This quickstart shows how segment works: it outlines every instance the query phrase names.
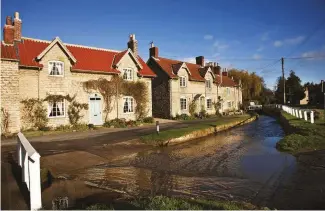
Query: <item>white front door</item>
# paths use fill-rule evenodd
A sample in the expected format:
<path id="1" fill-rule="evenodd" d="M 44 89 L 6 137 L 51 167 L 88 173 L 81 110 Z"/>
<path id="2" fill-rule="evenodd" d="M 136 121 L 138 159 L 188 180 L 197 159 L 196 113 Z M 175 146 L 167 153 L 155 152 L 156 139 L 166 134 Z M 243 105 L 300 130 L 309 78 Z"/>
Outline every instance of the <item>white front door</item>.
<path id="1" fill-rule="evenodd" d="M 91 94 L 89 98 L 89 109 L 90 119 L 89 123 L 92 124 L 97 125 L 101 125 L 103 124 L 102 119 L 102 112 L 101 107 L 102 101 L 101 97 L 97 94 Z"/>

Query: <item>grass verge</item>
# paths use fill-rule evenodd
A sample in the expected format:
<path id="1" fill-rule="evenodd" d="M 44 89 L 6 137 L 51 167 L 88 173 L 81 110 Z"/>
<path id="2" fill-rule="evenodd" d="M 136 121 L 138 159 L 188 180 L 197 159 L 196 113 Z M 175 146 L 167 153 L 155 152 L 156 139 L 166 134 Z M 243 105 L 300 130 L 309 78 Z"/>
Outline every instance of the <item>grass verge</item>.
<path id="1" fill-rule="evenodd" d="M 162 131 L 158 134 L 154 133 L 154 134 L 145 135 L 140 137 L 140 140 L 144 143 L 148 144 L 159 145 L 166 141 L 174 138 L 178 138 L 189 134 L 192 132 L 222 125 L 238 121 L 243 121 L 249 118 L 251 116 L 249 115 L 241 115 L 237 116 L 231 116 L 221 117 L 214 122 L 213 123 L 209 122 L 200 122 L 195 125 L 184 128 L 173 129 L 169 130 Z"/>
<path id="2" fill-rule="evenodd" d="M 162 196 L 154 196 L 156 197 L 142 198 L 130 202 L 133 208 L 133 209 L 152 210 L 259 210 L 263 209 L 268 210 L 267 208 L 263 208 L 257 207 L 249 203 L 244 202 L 226 201 L 216 201 L 201 199 L 191 199 L 181 198 Z M 123 206 L 115 207 L 113 205 L 96 204 L 85 207 L 90 210 L 100 210 L 124 209 Z M 129 205 L 124 205 L 129 207 Z"/>
<path id="3" fill-rule="evenodd" d="M 286 151 L 291 153 L 295 153 L 314 150 L 325 149 L 325 121 L 320 119 L 315 121 L 315 124 L 312 124 L 282 111 L 281 114 L 284 119 L 283 121 L 287 121 L 288 124 L 293 128 L 293 132 L 287 135 L 277 143 L 277 148 L 282 151 Z"/>

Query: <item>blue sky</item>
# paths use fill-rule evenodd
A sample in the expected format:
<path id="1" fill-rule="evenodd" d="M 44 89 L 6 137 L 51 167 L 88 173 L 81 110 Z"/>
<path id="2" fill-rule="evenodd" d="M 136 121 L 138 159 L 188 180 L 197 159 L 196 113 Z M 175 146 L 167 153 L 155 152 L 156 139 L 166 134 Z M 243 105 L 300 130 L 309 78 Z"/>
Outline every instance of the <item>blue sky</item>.
<path id="1" fill-rule="evenodd" d="M 129 33 L 135 33 L 139 44 L 139 54 L 147 61 L 149 42 L 153 40 L 155 45 L 159 47 L 159 54 L 163 57 L 193 61 L 195 57 L 201 55 L 205 56 L 206 60 L 219 62 L 223 67 L 245 69 L 256 72 L 264 78 L 268 87 L 274 86 L 277 77 L 281 75 L 281 63 L 271 64 L 283 57 L 325 56 L 325 0 L 237 0 L 203 0 L 199 1 L 183 0 L 173 0 L 157 1 L 153 0 L 101 1 L 70 1 L 3 0 L 1 7 L 1 23 L 3 28 L 6 15 L 13 15 L 15 11 L 18 11 L 23 22 L 23 36 L 51 40 L 57 35 L 65 42 L 121 50 L 126 48 Z M 304 82 L 311 81 L 318 82 L 325 77 L 325 57 L 316 59 L 285 59 L 285 66 L 286 75 L 292 68 Z"/>

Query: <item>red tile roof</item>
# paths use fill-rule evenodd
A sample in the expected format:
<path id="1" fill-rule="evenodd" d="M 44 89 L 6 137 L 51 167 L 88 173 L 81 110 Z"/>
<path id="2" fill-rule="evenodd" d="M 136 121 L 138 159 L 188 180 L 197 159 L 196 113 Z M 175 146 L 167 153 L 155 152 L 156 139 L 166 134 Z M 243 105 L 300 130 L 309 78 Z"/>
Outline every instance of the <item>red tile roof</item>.
<path id="1" fill-rule="evenodd" d="M 173 68 L 178 67 L 180 67 L 179 64 L 184 62 L 176 60 L 175 60 L 159 57 L 155 59 L 154 59 L 160 66 L 169 76 L 171 78 L 177 78 L 177 75 L 174 74 L 173 69 Z M 190 80 L 200 81 L 204 81 L 204 78 L 202 78 L 199 72 L 200 67 L 201 69 L 200 65 L 199 65 L 186 62 L 185 63 L 189 70 L 191 74 L 190 76 Z"/>
<path id="2" fill-rule="evenodd" d="M 97 72 L 116 73 L 120 72 L 114 68 L 114 61 L 115 61 L 124 55 L 123 52 L 104 49 L 95 48 L 84 46 L 73 45 L 69 44 L 64 44 L 67 48 L 76 59 L 78 61 L 73 65 L 72 70 L 88 72 Z M 51 43 L 50 41 L 38 40 L 27 38 L 23 38 L 23 42 L 18 44 L 20 64 L 21 66 L 36 67 L 41 67 L 43 66 L 34 59 Z M 14 59 L 18 58 L 14 50 L 14 46 L 5 45 L 1 44 L 1 58 Z M 138 59 L 141 64 L 143 68 L 139 72 L 140 76 L 153 77 L 157 76 L 153 72 L 139 56 Z"/>
<path id="3" fill-rule="evenodd" d="M 221 81 L 221 76 L 219 75 L 217 75 L 215 79 L 215 82 L 220 85 L 225 87 L 229 87 L 238 86 L 238 84 L 230 78 L 231 77 L 225 76 L 223 74 L 222 79 L 222 84 Z"/>
<path id="4" fill-rule="evenodd" d="M 5 45 L 2 41 L 1 46 L 1 58 L 11 59 L 14 60 L 18 60 L 17 53 L 16 55 L 15 47 L 12 45 Z"/>
<path id="5" fill-rule="evenodd" d="M 155 58 L 151 58 L 154 59 L 156 63 L 158 63 L 161 68 L 168 74 L 170 78 L 175 78 L 179 77 L 175 74 L 175 68 L 178 69 L 183 62 L 181 61 L 175 60 L 159 57 Z M 200 81 L 204 81 L 204 77 L 208 69 L 208 67 L 202 67 L 199 65 L 191 63 L 185 62 L 191 74 L 190 79 L 191 80 Z M 225 86 L 229 87 L 233 86 L 237 86 L 236 82 L 235 82 L 230 78 L 227 76 L 222 76 L 222 81 L 221 86 Z M 215 82 L 220 85 L 221 79 L 220 81 L 220 76 L 217 75 L 217 77 L 215 77 Z"/>

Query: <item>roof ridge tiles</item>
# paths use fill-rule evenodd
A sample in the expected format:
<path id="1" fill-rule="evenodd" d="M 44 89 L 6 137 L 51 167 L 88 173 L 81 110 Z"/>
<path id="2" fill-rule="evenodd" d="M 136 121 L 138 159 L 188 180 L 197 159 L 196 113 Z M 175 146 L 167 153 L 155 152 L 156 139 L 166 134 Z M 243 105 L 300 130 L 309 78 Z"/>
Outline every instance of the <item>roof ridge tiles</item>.
<path id="1" fill-rule="evenodd" d="M 74 44 L 66 43 L 62 43 L 65 45 L 73 47 L 85 48 L 87 49 L 100 50 L 105 51 L 119 53 L 123 51 L 121 51 L 116 50 L 101 48 L 95 47 L 82 45 Z M 26 37 L 22 37 L 23 39 L 28 40 L 37 41 L 35 42 L 51 43 L 52 41 L 38 39 Z"/>

